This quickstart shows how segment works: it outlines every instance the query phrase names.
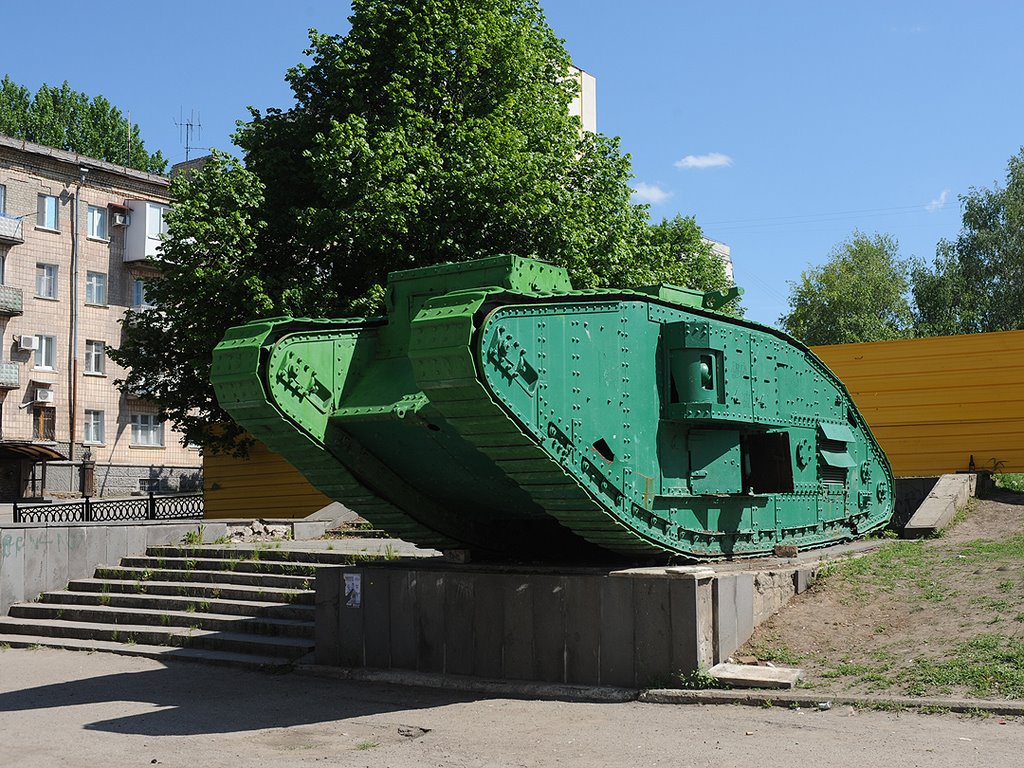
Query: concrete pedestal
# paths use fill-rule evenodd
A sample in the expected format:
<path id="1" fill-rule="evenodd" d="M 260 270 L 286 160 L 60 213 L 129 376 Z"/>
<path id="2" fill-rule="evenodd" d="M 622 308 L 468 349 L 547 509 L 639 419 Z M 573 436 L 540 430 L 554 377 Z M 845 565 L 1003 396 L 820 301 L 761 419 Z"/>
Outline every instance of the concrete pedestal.
<path id="1" fill-rule="evenodd" d="M 317 614 L 316 663 L 324 665 L 383 668 L 555 683 L 636 687 L 670 684 L 675 676 L 714 664 L 713 571 L 700 567 L 630 569 L 626 571 L 487 568 L 416 563 L 389 563 L 319 569 L 317 576 Z"/>

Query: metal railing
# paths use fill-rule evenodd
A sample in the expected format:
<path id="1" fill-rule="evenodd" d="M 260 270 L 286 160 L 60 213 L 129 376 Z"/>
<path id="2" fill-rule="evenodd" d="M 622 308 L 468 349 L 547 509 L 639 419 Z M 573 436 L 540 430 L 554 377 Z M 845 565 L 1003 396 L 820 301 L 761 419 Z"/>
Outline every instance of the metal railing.
<path id="1" fill-rule="evenodd" d="M 134 521 L 178 519 L 201 519 L 204 514 L 203 493 L 187 494 L 161 495 L 150 493 L 146 496 L 95 501 L 87 497 L 79 501 L 44 504 L 13 504 L 13 523 L 62 523 Z"/>
<path id="2" fill-rule="evenodd" d="M 0 242 L 15 244 L 20 244 L 24 242 L 23 231 L 23 223 L 21 217 L 15 217 L 0 213 Z"/>
<path id="3" fill-rule="evenodd" d="M 0 315 L 5 316 L 18 316 L 23 314 L 23 292 L 21 288 L 3 285 L 0 285 Z"/>

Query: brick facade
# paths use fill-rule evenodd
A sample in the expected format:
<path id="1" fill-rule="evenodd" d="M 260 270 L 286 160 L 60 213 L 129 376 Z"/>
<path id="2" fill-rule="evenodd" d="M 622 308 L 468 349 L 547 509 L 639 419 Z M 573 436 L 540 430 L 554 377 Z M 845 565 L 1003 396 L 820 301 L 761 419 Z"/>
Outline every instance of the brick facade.
<path id="1" fill-rule="evenodd" d="M 155 405 L 123 395 L 113 384 L 125 374 L 102 350 L 105 346 L 116 347 L 121 343 L 120 320 L 136 300 L 135 281 L 153 275 L 154 265 L 144 260 L 125 262 L 127 227 L 147 227 L 145 212 L 135 214 L 128 226 L 115 224 L 115 217 L 132 201 L 169 202 L 167 178 L 0 136 L 0 184 L 3 194 L 0 239 L 3 290 L 21 291 L 22 314 L 4 309 L 0 292 L 0 370 L 8 374 L 0 393 L 0 444 L 29 442 L 49 445 L 71 460 L 49 464 L 45 493 L 52 496 L 74 495 L 80 491 L 79 462 L 86 448 L 96 462 L 96 495 L 117 495 L 140 490 L 140 484 L 173 490 L 194 488 L 201 480 L 201 459 L 197 450 L 183 447 L 169 423 L 163 425 L 163 445 L 143 444 L 159 442 Z M 56 227 L 47 227 L 46 201 L 40 202 L 40 195 L 56 197 Z M 51 363 L 49 350 L 24 350 L 21 337 L 43 336 L 42 347 L 53 346 Z M 0 467 L 0 497 L 11 496 L 9 468 Z M 79 215 L 77 281 L 73 262 L 76 207 Z M 132 431 L 132 415 L 142 415 L 145 438 Z M 107 224 L 97 232 L 91 225 L 89 208 L 96 220 Z M 39 390 L 49 390 L 51 402 L 39 403 Z M 32 474 L 27 460 L 19 467 L 23 474 Z M 72 347 L 77 336 L 77 375 Z M 20 217 L 20 233 L 9 231 Z M 77 330 L 74 321 L 73 306 L 77 306 Z M 73 451 L 71 421 L 74 412 Z"/>

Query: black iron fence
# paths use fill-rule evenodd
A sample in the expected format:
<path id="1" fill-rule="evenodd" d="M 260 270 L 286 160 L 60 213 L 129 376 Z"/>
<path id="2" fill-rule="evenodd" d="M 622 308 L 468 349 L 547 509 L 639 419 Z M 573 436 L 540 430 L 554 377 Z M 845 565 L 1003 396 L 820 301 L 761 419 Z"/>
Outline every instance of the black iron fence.
<path id="1" fill-rule="evenodd" d="M 150 493 L 146 496 L 104 500 L 93 500 L 89 498 L 68 502 L 41 504 L 13 504 L 13 523 L 54 523 L 105 522 L 180 519 L 202 519 L 204 512 L 203 493 L 187 494 L 161 495 Z"/>

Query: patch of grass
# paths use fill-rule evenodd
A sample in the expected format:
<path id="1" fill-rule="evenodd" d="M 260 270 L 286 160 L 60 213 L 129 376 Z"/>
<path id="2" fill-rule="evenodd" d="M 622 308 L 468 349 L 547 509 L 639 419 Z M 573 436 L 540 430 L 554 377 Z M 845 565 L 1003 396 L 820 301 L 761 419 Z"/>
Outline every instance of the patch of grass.
<path id="1" fill-rule="evenodd" d="M 965 543 L 959 550 L 957 554 L 970 563 L 984 562 L 988 563 L 997 559 L 1003 559 L 1024 560 L 1024 534 L 1018 534 L 1008 538 L 999 540 L 981 539 Z"/>
<path id="2" fill-rule="evenodd" d="M 1000 583 L 997 587 L 999 591 L 1004 593 L 1008 593 L 1013 591 L 1015 587 L 1015 583 L 1011 580 L 1007 580 Z"/>
<path id="3" fill-rule="evenodd" d="M 917 711 L 921 714 L 948 714 L 952 711 L 949 707 L 930 705 L 918 707 Z"/>
<path id="4" fill-rule="evenodd" d="M 1010 601 L 1005 599 L 998 599 L 987 596 L 980 596 L 973 599 L 971 602 L 979 607 L 996 611 L 1001 612 L 1007 611 L 1010 606 Z"/>
<path id="5" fill-rule="evenodd" d="M 934 575 L 933 570 L 939 563 L 939 555 L 924 546 L 923 541 L 894 541 L 869 554 L 860 557 L 839 561 L 830 565 L 824 575 L 831 579 L 840 579 L 845 592 L 855 599 L 863 601 L 868 599 L 878 592 L 892 593 L 905 589 L 908 584 L 916 587 L 916 597 L 931 602 L 943 602 L 957 593 L 941 579 Z"/>
<path id="6" fill-rule="evenodd" d="M 794 651 L 776 635 L 767 635 L 756 642 L 751 644 L 749 649 L 751 654 L 755 656 L 760 660 L 787 665 L 798 665 L 804 657 Z"/>
<path id="7" fill-rule="evenodd" d="M 827 679 L 834 679 L 845 678 L 851 683 L 864 685 L 873 690 L 885 690 L 893 686 L 892 662 L 888 660 L 877 660 L 873 663 L 855 663 L 847 661 L 841 662 L 832 668 L 822 672 L 821 677 Z"/>
<path id="8" fill-rule="evenodd" d="M 205 525 L 200 525 L 197 530 L 187 532 L 183 537 L 182 542 L 185 546 L 194 547 L 202 544 L 205 530 Z"/>
<path id="9" fill-rule="evenodd" d="M 1024 492 L 1024 473 L 998 473 L 993 475 L 993 479 L 998 487 L 1007 490 L 1018 492 Z"/>
<path id="10" fill-rule="evenodd" d="M 355 749 L 361 751 L 366 751 L 374 748 L 380 745 L 378 741 L 372 740 L 365 740 L 359 742 L 355 745 Z"/>
<path id="11" fill-rule="evenodd" d="M 971 708 L 964 713 L 966 716 L 974 718 L 985 719 L 992 717 L 993 713 L 989 710 L 981 708 Z"/>
<path id="12" fill-rule="evenodd" d="M 688 673 L 680 673 L 677 675 L 678 687 L 690 690 L 703 690 L 724 687 L 713 677 L 712 677 L 706 668 L 701 667 Z"/>
<path id="13" fill-rule="evenodd" d="M 855 705 L 857 709 L 861 709 L 888 712 L 901 712 L 906 711 L 907 707 L 901 703 L 885 699 L 880 699 L 876 701 L 859 702 Z"/>
<path id="14" fill-rule="evenodd" d="M 1024 697 L 1024 640 L 997 634 L 983 634 L 956 647 L 950 656 L 940 661 L 919 658 L 904 676 L 909 687 L 917 691 L 937 690 L 943 692 L 955 687 L 965 688 L 971 697 L 1002 697 L 1018 699 Z"/>
<path id="15" fill-rule="evenodd" d="M 5 642 L 6 643 L 0 643 L 0 651 L 10 650 L 10 644 Z"/>

